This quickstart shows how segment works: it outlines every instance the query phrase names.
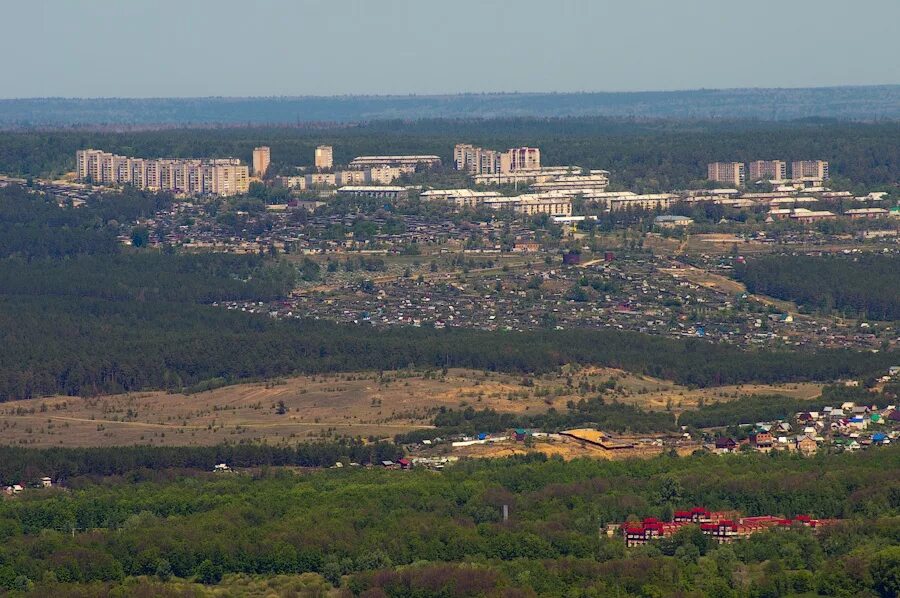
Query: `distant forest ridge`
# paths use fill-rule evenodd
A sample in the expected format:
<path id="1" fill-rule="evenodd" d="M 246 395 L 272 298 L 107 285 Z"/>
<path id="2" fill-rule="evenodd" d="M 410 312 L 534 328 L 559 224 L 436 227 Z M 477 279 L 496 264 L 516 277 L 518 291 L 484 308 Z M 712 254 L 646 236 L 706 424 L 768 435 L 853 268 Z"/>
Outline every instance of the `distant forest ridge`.
<path id="1" fill-rule="evenodd" d="M 854 120 L 900 120 L 900 85 L 775 89 L 722 89 L 674 91 L 557 93 L 494 93 L 447 95 L 296 97 L 269 97 L 231 98 L 226 97 L 129 99 L 123 98 L 37 98 L 0 100 L 0 128 L 123 126 L 188 125 L 242 125 L 358 122 L 391 119 L 478 118 L 601 116 L 642 119 L 735 119 L 790 120 L 809 118 L 830 118 Z"/>

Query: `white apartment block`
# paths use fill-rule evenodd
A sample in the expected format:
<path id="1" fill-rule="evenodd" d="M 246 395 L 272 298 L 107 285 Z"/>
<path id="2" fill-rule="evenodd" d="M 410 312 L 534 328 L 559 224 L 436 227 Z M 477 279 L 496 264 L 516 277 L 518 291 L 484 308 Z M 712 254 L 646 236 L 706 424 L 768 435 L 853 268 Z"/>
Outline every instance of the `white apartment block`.
<path id="1" fill-rule="evenodd" d="M 170 191 L 177 194 L 230 196 L 248 193 L 249 177 L 248 167 L 235 158 L 217 159 L 149 159 L 120 156 L 94 149 L 76 151 L 76 166 L 78 178 L 102 185 L 128 184 L 141 189 Z"/>
<path id="2" fill-rule="evenodd" d="M 749 173 L 750 181 L 773 180 L 782 181 L 787 179 L 787 163 L 780 160 L 758 160 L 749 163 Z"/>
<path id="3" fill-rule="evenodd" d="M 802 160 L 800 161 L 793 161 L 791 167 L 791 179 L 808 179 L 828 180 L 829 176 L 829 162 L 821 160 Z"/>
<path id="4" fill-rule="evenodd" d="M 745 167 L 743 163 L 739 162 L 716 162 L 708 164 L 708 173 L 707 178 L 711 181 L 731 184 L 737 187 L 742 187 L 745 183 Z"/>

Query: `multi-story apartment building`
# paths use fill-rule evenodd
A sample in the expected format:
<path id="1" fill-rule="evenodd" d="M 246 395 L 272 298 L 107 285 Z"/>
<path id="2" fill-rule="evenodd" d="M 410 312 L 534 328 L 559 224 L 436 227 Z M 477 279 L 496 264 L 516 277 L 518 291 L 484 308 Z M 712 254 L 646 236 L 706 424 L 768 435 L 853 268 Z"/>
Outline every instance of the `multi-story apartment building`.
<path id="1" fill-rule="evenodd" d="M 318 145 L 315 151 L 315 167 L 319 170 L 328 170 L 333 168 L 333 147 L 328 145 Z"/>
<path id="2" fill-rule="evenodd" d="M 708 164 L 708 180 L 716 182 L 726 183 L 739 187 L 744 186 L 745 182 L 745 167 L 743 163 L 739 162 L 717 162 Z"/>
<path id="3" fill-rule="evenodd" d="M 331 187 L 336 185 L 337 179 L 336 175 L 333 173 L 313 173 L 306 175 L 306 184 L 307 188 L 326 187 Z"/>
<path id="4" fill-rule="evenodd" d="M 486 200 L 496 199 L 501 197 L 500 192 L 490 191 L 477 191 L 470 189 L 442 189 L 440 190 L 431 190 L 425 191 L 420 194 L 421 198 L 427 200 L 441 200 L 454 204 L 459 208 L 477 208 Z"/>
<path id="5" fill-rule="evenodd" d="M 469 144 L 457 144 L 454 148 L 454 165 L 457 170 L 464 171 L 474 175 L 497 174 L 504 174 L 524 170 L 535 170 L 540 169 L 540 150 L 536 148 L 523 147 L 510 149 L 505 152 L 501 152 L 482 148 Z"/>
<path id="6" fill-rule="evenodd" d="M 501 172 L 512 172 L 524 170 L 535 170 L 540 169 L 540 152 L 539 148 L 523 147 L 509 149 L 501 158 Z"/>
<path id="7" fill-rule="evenodd" d="M 276 184 L 283 187 L 301 190 L 311 189 L 320 187 L 343 186 L 354 186 L 371 184 L 376 185 L 389 185 L 400 177 L 403 172 L 412 169 L 402 168 L 383 167 L 361 170 L 341 170 L 333 172 L 316 172 L 303 175 L 289 176 L 280 176 L 275 178 Z"/>
<path id="8" fill-rule="evenodd" d="M 442 161 L 438 155 L 393 155 L 391 156 L 360 156 L 351 161 L 349 165 L 350 169 L 361 169 L 383 167 L 397 167 L 399 168 L 410 167 L 414 168 L 420 165 L 424 166 L 428 168 L 440 166 Z"/>
<path id="9" fill-rule="evenodd" d="M 811 178 L 814 179 L 827 180 L 829 177 L 829 162 L 821 160 L 802 160 L 800 161 L 793 161 L 791 167 L 791 179 L 798 179 Z"/>
<path id="10" fill-rule="evenodd" d="M 389 167 L 375 167 L 365 171 L 367 175 L 367 182 L 372 184 L 385 185 L 389 185 L 405 173 L 414 172 L 414 167 L 412 170 L 408 167 L 401 168 L 397 167 Z"/>
<path id="11" fill-rule="evenodd" d="M 129 184 L 141 189 L 170 191 L 183 194 L 228 196 L 247 193 L 249 186 L 248 167 L 235 158 L 217 159 L 149 159 L 120 156 L 98 150 L 87 149 L 76 151 L 76 168 L 79 179 L 105 185 Z"/>
<path id="12" fill-rule="evenodd" d="M 481 204 L 492 209 L 509 209 L 516 213 L 528 215 L 547 214 L 551 216 L 560 216 L 567 217 L 572 215 L 572 198 L 549 193 L 547 194 L 527 194 L 511 197 L 485 197 L 481 199 Z"/>
<path id="13" fill-rule="evenodd" d="M 784 181 L 787 177 L 787 166 L 786 162 L 779 160 L 758 160 L 749 163 L 749 173 L 750 181 L 771 180 Z"/>
<path id="14" fill-rule="evenodd" d="M 546 191 L 575 189 L 583 191 L 590 190 L 601 192 L 605 191 L 609 184 L 608 171 L 600 170 L 595 170 L 587 175 L 575 174 L 562 176 L 550 181 L 536 182 L 532 184 L 532 188 L 537 191 Z"/>
<path id="15" fill-rule="evenodd" d="M 337 186 L 362 185 L 370 182 L 370 171 L 360 170 L 344 170 L 335 172 L 335 183 Z"/>
<path id="16" fill-rule="evenodd" d="M 264 176 L 270 163 L 270 156 L 271 158 L 270 148 L 266 146 L 262 146 L 254 148 L 252 157 L 253 169 L 253 175 L 260 178 Z"/>

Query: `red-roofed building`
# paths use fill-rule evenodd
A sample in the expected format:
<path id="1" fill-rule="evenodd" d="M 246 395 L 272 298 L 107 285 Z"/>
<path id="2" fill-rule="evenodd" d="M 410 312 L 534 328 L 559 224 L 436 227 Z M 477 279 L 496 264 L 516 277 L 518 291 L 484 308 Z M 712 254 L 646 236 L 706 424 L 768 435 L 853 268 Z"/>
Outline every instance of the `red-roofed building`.
<path id="1" fill-rule="evenodd" d="M 744 538 L 758 532 L 773 528 L 785 529 L 797 526 L 803 526 L 815 528 L 836 522 L 832 520 L 817 520 L 808 515 L 798 515 L 792 519 L 768 515 L 739 518 L 737 511 L 728 511 L 712 512 L 702 507 L 696 507 L 689 510 L 674 511 L 672 522 L 663 522 L 653 517 L 648 517 L 639 523 L 626 523 L 614 528 L 621 529 L 628 547 L 640 546 L 660 537 L 669 537 L 679 529 L 689 525 L 699 525 L 702 532 L 719 543 L 729 543 L 737 539 Z"/>
<path id="2" fill-rule="evenodd" d="M 728 518 L 715 523 L 701 524 L 701 531 L 705 534 L 710 536 L 719 543 L 729 543 L 738 537 L 738 524 Z"/>

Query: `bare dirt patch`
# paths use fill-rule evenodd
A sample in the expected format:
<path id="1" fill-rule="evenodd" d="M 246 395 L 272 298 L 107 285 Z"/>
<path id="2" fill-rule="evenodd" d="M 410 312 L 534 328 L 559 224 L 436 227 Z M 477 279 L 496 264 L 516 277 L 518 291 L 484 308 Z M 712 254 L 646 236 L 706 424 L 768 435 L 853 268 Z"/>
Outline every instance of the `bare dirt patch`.
<path id="1" fill-rule="evenodd" d="M 371 372 L 296 377 L 283 380 L 235 385 L 197 394 L 145 392 L 89 398 L 71 397 L 48 397 L 0 404 L 0 444 L 28 446 L 107 446 L 141 444 L 164 445 L 207 445 L 225 442 L 297 443 L 340 436 L 390 438 L 394 435 L 429 426 L 437 408 L 489 408 L 508 413 L 540 413 L 552 407 L 564 411 L 567 403 L 597 395 L 649 409 L 683 411 L 704 402 L 727 401 L 745 395 L 778 393 L 804 398 L 816 397 L 822 388 L 820 384 L 748 385 L 693 390 L 667 381 L 611 369 L 569 367 L 547 376 L 512 375 L 457 369 L 441 372 L 406 371 L 378 373 Z"/>

